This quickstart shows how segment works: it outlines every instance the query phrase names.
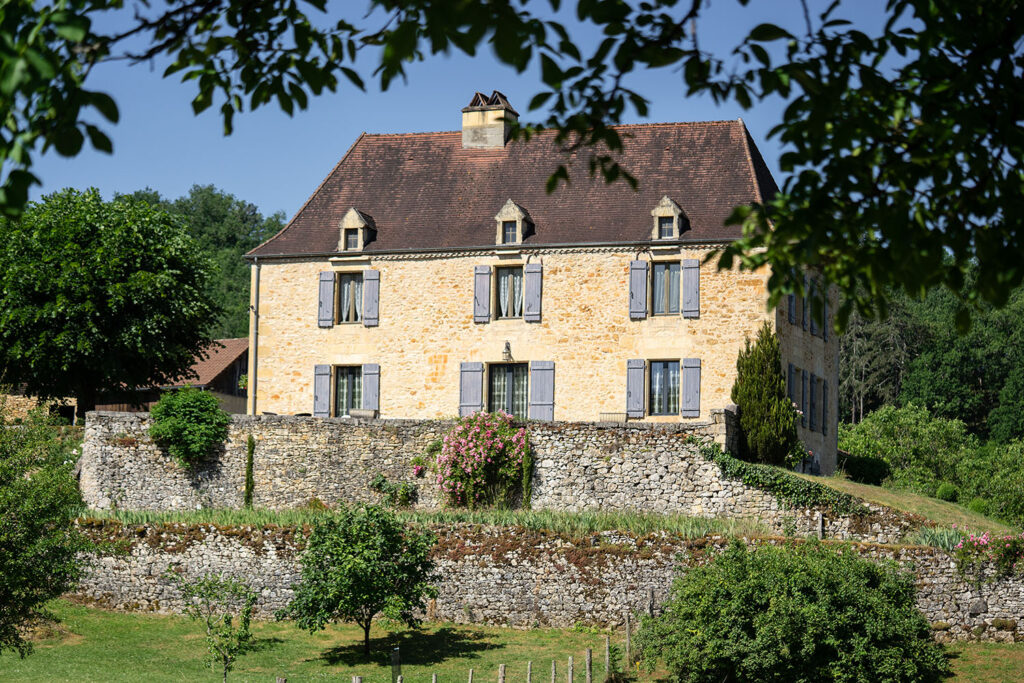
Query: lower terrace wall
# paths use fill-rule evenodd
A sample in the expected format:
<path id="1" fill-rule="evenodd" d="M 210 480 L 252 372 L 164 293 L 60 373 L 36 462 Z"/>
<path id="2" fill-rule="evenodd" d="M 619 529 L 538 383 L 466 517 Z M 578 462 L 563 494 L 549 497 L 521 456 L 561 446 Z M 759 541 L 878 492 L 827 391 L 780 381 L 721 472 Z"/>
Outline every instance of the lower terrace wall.
<path id="1" fill-rule="evenodd" d="M 515 626 L 622 625 L 627 611 L 636 615 L 657 609 L 665 600 L 677 567 L 703 563 L 728 542 L 719 537 L 684 540 L 664 534 L 640 538 L 620 532 L 606 532 L 576 541 L 553 534 L 517 529 L 456 525 L 435 528 L 440 541 L 434 554 L 439 572 L 438 597 L 430 603 L 426 617 L 431 620 Z M 164 576 L 167 569 L 179 570 L 188 579 L 212 572 L 242 578 L 258 593 L 257 614 L 268 618 L 292 599 L 291 585 L 298 581 L 303 532 L 281 527 L 216 527 L 212 525 L 133 525 L 84 521 L 82 526 L 96 540 L 120 542 L 122 554 L 93 557 L 75 595 L 82 602 L 118 609 L 169 612 L 180 611 L 182 604 L 178 588 Z M 869 558 L 894 560 L 916 575 L 918 605 L 941 640 L 1024 641 L 1024 576 L 975 587 L 959 578 L 952 558 L 937 548 L 852 544 L 858 553 Z M 753 543 L 781 543 L 783 539 L 756 539 Z"/>
<path id="2" fill-rule="evenodd" d="M 410 481 L 418 486 L 417 508 L 439 508 L 437 486 L 430 475 L 416 479 L 411 461 L 450 428 L 452 422 L 428 420 L 364 420 L 279 416 L 233 416 L 226 446 L 193 473 L 182 469 L 148 437 L 150 419 L 147 413 L 92 413 L 88 415 L 80 467 L 80 486 L 85 504 L 92 509 L 169 510 L 208 508 L 239 508 L 243 506 L 247 437 L 252 434 L 257 444 L 253 457 L 254 507 L 272 509 L 295 508 L 316 499 L 331 506 L 339 502 L 378 502 L 379 495 L 368 487 L 378 473 L 392 482 Z M 595 509 L 675 513 L 706 517 L 756 518 L 776 533 L 817 534 L 832 538 L 895 542 L 922 521 L 879 506 L 869 506 L 874 514 L 840 517 L 820 508 L 788 510 L 770 493 L 724 477 L 718 466 L 704 458 L 693 436 L 725 443 L 727 434 L 726 411 L 717 411 L 712 422 L 693 425 L 614 425 L 587 423 L 530 423 L 529 430 L 535 462 L 532 506 L 536 509 L 578 510 Z"/>

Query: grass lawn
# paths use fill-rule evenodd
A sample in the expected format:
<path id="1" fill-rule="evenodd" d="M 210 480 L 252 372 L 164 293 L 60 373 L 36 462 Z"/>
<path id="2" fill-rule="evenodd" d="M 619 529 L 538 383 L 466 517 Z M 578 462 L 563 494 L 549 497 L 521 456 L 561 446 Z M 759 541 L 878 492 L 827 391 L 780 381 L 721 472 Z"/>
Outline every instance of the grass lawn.
<path id="1" fill-rule="evenodd" d="M 941 527 L 951 527 L 954 523 L 959 527 L 967 526 L 970 530 L 987 531 L 996 534 L 1009 534 L 1014 532 L 1012 527 L 974 512 L 962 506 L 903 490 L 886 488 L 858 483 L 838 477 L 813 477 L 808 475 L 796 474 L 802 477 L 833 488 L 870 502 L 921 515 L 933 521 Z"/>
<path id="2" fill-rule="evenodd" d="M 565 681 L 567 657 L 574 656 L 577 682 L 583 683 L 585 648 L 594 649 L 594 681 L 603 681 L 604 634 L 570 629 L 541 629 L 525 630 L 429 623 L 420 631 L 373 631 L 371 660 L 367 662 L 362 656 L 361 630 L 352 626 L 336 626 L 312 635 L 287 623 L 255 622 L 256 648 L 238 660 L 230 678 L 237 681 L 273 681 L 276 676 L 285 676 L 290 682 L 328 679 L 349 681 L 353 675 L 362 676 L 365 683 L 390 683 L 389 653 L 394 646 L 400 647 L 404 680 L 414 683 L 427 683 L 434 672 L 441 683 L 467 681 L 469 669 L 474 668 L 474 680 L 483 683 L 496 681 L 498 664 L 506 663 L 506 676 L 510 682 L 525 681 L 527 660 L 533 661 L 534 680 L 540 683 L 550 680 L 551 660 L 557 660 L 559 682 Z M 203 665 L 205 648 L 199 625 L 183 617 L 111 612 L 58 601 L 52 607 L 63 623 L 36 639 L 34 654 L 23 660 L 8 652 L 0 656 L 0 679 L 21 681 L 182 681 L 215 680 L 220 677 Z M 967 643 L 951 646 L 954 682 L 1007 683 L 1024 680 L 1024 644 Z M 621 633 L 613 635 L 613 644 L 622 645 Z"/>
<path id="3" fill-rule="evenodd" d="M 603 680 L 604 634 L 554 629 L 519 630 L 493 627 L 428 624 L 420 631 L 373 629 L 371 643 L 373 653 L 368 663 L 362 655 L 362 629 L 348 625 L 334 626 L 312 635 L 289 623 L 253 622 L 256 648 L 239 659 L 229 679 L 240 681 L 272 681 L 279 675 L 291 681 L 326 680 L 350 681 L 353 675 L 362 676 L 364 683 L 391 683 L 389 656 L 393 647 L 400 647 L 403 677 L 411 683 L 429 682 L 432 673 L 437 673 L 439 682 L 467 681 L 469 669 L 474 668 L 474 681 L 495 682 L 499 664 L 505 663 L 508 681 L 525 681 L 527 661 L 533 660 L 535 682 L 550 681 L 551 659 L 557 660 L 559 681 L 565 681 L 567 658 L 573 655 L 577 681 L 583 682 L 585 649 L 593 648 L 595 677 Z M 107 611 L 57 601 L 52 608 L 62 621 L 55 631 L 36 640 L 33 654 L 23 660 L 10 653 L 0 654 L 0 679 L 23 681 L 195 681 L 220 679 L 203 662 L 206 652 L 200 624 L 184 617 Z"/>

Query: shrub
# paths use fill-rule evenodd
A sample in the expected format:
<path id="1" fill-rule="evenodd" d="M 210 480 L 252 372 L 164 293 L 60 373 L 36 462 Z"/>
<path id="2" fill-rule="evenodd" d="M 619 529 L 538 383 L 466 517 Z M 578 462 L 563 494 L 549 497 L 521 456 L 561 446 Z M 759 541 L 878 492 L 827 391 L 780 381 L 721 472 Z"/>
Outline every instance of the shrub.
<path id="1" fill-rule="evenodd" d="M 278 618 L 293 618 L 299 627 L 314 632 L 333 621 L 353 621 L 364 629 L 364 654 L 369 655 L 369 634 L 373 618 L 378 614 L 411 626 L 419 623 L 416 614 L 426 610 L 425 598 L 437 595 L 432 585 L 434 564 L 429 555 L 437 539 L 429 532 L 407 527 L 389 510 L 375 506 L 361 506 L 352 508 L 341 507 L 337 513 L 316 523 L 301 559 L 301 582 L 293 587 L 295 596 L 291 603 L 277 614 Z"/>
<path id="2" fill-rule="evenodd" d="M 937 488 L 936 497 L 943 501 L 954 502 L 958 499 L 958 488 L 949 482 L 944 482 Z"/>
<path id="3" fill-rule="evenodd" d="M 991 505 L 987 499 L 979 497 L 974 497 L 968 504 L 968 509 L 984 516 L 990 515 Z"/>
<path id="4" fill-rule="evenodd" d="M 207 661 L 215 671 L 219 668 L 225 683 L 236 659 L 254 646 L 250 627 L 251 619 L 257 596 L 244 582 L 214 574 L 206 574 L 190 582 L 170 570 L 167 576 L 180 587 L 183 603 L 183 612 L 193 620 L 202 622 L 205 628 L 205 636 L 208 653 Z M 238 610 L 238 625 L 233 621 Z"/>
<path id="5" fill-rule="evenodd" d="M 782 371 L 779 340 L 766 321 L 759 331 L 754 345 L 748 337 L 737 359 L 737 376 L 731 392 L 731 399 L 738 407 L 741 436 L 741 457 L 746 460 L 779 465 L 790 465 L 797 442 L 796 422 L 798 415 L 786 393 L 785 378 Z"/>
<path id="6" fill-rule="evenodd" d="M 843 471 L 852 481 L 872 485 L 881 485 L 889 475 L 889 466 L 883 458 L 872 456 L 859 456 L 847 453 L 840 453 L 839 469 Z"/>
<path id="7" fill-rule="evenodd" d="M 1017 573 L 1024 574 L 1024 533 L 1013 535 L 992 536 L 986 532 L 980 535 L 969 533 L 954 546 L 953 554 L 957 562 L 957 568 L 962 576 L 969 577 L 979 584 L 985 581 L 993 581 L 1009 577 Z M 984 569 L 990 565 L 994 571 L 992 575 L 986 577 Z"/>
<path id="8" fill-rule="evenodd" d="M 393 483 L 388 481 L 383 474 L 378 473 L 370 483 L 369 488 L 381 494 L 386 504 L 391 507 L 407 507 L 417 499 L 417 486 L 409 482 Z"/>
<path id="9" fill-rule="evenodd" d="M 652 669 L 659 658 L 664 661 L 673 680 L 693 683 L 731 681 L 939 681 L 949 671 L 942 647 L 932 640 L 927 620 L 916 610 L 913 577 L 888 564 L 878 564 L 857 557 L 851 550 L 810 543 L 749 549 L 740 541 L 734 541 L 720 556 L 704 567 L 694 568 L 676 580 L 661 617 L 644 619 L 637 640 L 645 664 Z"/>
<path id="10" fill-rule="evenodd" d="M 196 465 L 226 439 L 231 417 L 220 408 L 216 397 L 212 394 L 189 387 L 177 391 L 165 393 L 151 409 L 152 425 L 150 429 L 150 435 L 156 443 L 167 450 L 170 455 L 184 467 L 190 468 Z"/>
<path id="11" fill-rule="evenodd" d="M 440 452 L 436 456 L 437 480 L 446 503 L 453 506 L 477 507 L 495 505 L 512 508 L 517 502 L 529 508 L 533 463 L 526 428 L 514 426 L 511 416 L 503 412 L 491 413 L 479 412 L 460 419 L 444 438 Z"/>

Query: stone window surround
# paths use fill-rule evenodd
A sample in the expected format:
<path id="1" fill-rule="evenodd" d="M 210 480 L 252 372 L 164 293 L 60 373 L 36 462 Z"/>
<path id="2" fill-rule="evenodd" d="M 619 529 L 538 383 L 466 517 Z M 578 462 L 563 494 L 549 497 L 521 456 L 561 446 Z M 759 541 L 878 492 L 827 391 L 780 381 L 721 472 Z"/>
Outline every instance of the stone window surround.
<path id="1" fill-rule="evenodd" d="M 339 240 L 337 246 L 337 252 L 361 251 L 375 238 L 376 230 L 373 218 L 353 207 L 344 216 L 339 227 Z M 355 230 L 358 236 L 356 249 L 347 249 L 346 234 L 351 230 Z"/>
<path id="2" fill-rule="evenodd" d="M 495 245 L 505 246 L 522 244 L 525 237 L 532 233 L 533 223 L 527 211 L 510 198 L 495 216 L 496 228 Z M 512 243 L 505 242 L 503 226 L 504 221 L 516 221 L 516 241 Z"/>
<path id="3" fill-rule="evenodd" d="M 681 235 L 688 227 L 689 222 L 685 213 L 680 206 L 666 195 L 659 202 L 651 211 L 652 221 L 652 226 L 651 239 L 656 241 L 670 239 L 679 239 Z M 672 226 L 672 235 L 669 237 L 661 237 L 659 227 L 659 219 L 663 217 L 670 217 L 673 219 Z"/>

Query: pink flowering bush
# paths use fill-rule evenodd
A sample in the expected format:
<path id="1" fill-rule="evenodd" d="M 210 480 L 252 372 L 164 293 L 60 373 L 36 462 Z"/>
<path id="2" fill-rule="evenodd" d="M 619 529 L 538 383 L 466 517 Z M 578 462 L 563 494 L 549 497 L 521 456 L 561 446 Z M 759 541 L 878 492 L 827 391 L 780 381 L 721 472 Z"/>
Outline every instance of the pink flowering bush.
<path id="1" fill-rule="evenodd" d="M 512 507 L 517 503 L 529 508 L 533 464 L 526 428 L 514 426 L 511 416 L 503 412 L 492 413 L 478 412 L 461 419 L 443 439 L 441 449 L 436 456 L 436 476 L 442 497 L 448 505 L 474 508 L 491 506 Z"/>
<path id="2" fill-rule="evenodd" d="M 954 546 L 953 551 L 960 573 L 965 576 L 970 576 L 980 583 L 986 566 L 992 566 L 995 570 L 995 575 L 992 580 L 1009 577 L 1016 573 L 1024 574 L 1024 532 L 1014 535 L 993 536 L 988 532 L 978 535 L 963 529 L 964 538 Z"/>

